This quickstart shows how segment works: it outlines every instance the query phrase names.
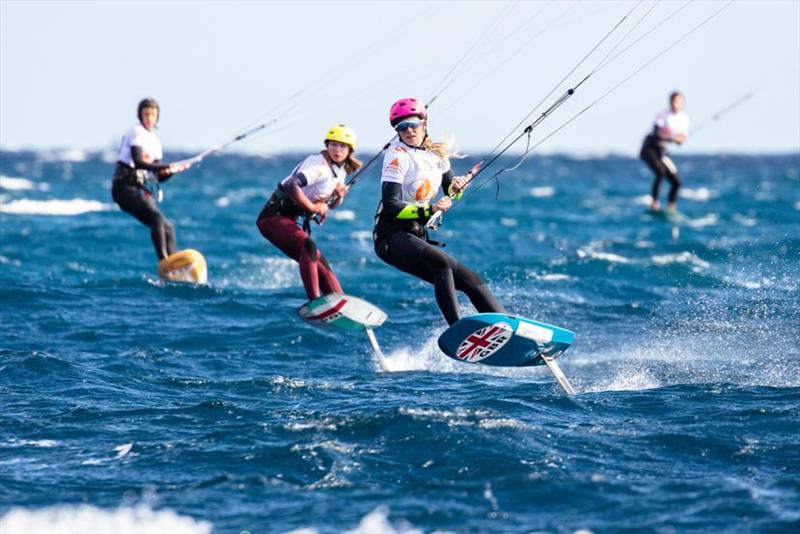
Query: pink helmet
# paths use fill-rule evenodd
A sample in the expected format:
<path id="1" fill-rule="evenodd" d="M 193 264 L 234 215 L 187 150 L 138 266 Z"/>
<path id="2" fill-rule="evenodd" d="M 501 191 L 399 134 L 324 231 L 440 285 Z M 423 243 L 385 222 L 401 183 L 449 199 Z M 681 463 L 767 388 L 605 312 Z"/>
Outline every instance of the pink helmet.
<path id="1" fill-rule="evenodd" d="M 391 106 L 389 115 L 390 123 L 393 127 L 399 123 L 405 118 L 413 116 L 416 116 L 422 119 L 427 119 L 427 112 L 425 106 L 421 100 L 413 97 L 400 99 Z"/>

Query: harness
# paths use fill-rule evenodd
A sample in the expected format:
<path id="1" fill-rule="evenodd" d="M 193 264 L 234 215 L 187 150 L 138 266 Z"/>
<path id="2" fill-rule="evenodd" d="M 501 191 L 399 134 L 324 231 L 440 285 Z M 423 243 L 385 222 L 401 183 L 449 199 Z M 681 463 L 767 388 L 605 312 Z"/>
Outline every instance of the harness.
<path id="1" fill-rule="evenodd" d="M 445 247 L 446 243 L 430 239 L 428 229 L 424 223 L 417 220 L 403 220 L 393 219 L 385 221 L 381 224 L 383 206 L 382 201 L 379 211 L 375 216 L 375 223 L 373 231 L 373 242 L 377 246 L 385 242 L 396 232 L 403 232 L 412 234 L 424 240 L 431 245 L 441 247 Z"/>
<path id="2" fill-rule="evenodd" d="M 113 176 L 113 181 L 122 184 L 140 189 L 148 195 L 156 199 L 160 203 L 163 196 L 159 180 L 150 171 L 132 168 L 118 161 Z"/>
<path id="3" fill-rule="evenodd" d="M 142 187 L 144 187 L 148 180 L 149 180 L 148 171 L 134 169 L 118 161 L 114 173 L 113 178 L 115 181 L 119 181 L 127 185 Z"/>

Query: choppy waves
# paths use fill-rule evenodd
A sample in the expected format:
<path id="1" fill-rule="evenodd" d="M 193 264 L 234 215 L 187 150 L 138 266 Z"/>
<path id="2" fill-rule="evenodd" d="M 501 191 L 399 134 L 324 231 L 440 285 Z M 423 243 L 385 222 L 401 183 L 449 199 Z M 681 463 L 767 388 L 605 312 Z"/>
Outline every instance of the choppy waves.
<path id="1" fill-rule="evenodd" d="M 799 287 L 798 157 L 700 157 L 687 159 L 678 217 L 662 217 L 644 212 L 650 183 L 640 162 L 621 158 L 532 157 L 490 189 L 471 188 L 433 237 L 447 243 L 445 250 L 479 273 L 511 312 L 575 330 L 577 342 L 559 361 L 580 394 L 567 398 L 543 368 L 505 369 L 458 363 L 440 353 L 436 340 L 444 328 L 431 287 L 385 265 L 372 251 L 371 228 L 379 189 L 377 175 L 367 174 L 312 236 L 348 291 L 378 304 L 390 318 L 377 332 L 390 372 L 380 371 L 365 335 L 313 328 L 296 317 L 305 299 L 297 264 L 272 247 L 259 233 L 254 220 L 274 186 L 297 163 L 294 158 L 219 157 L 167 183 L 163 209 L 177 227 L 179 246 L 201 249 L 209 264 L 209 284 L 193 286 L 160 281 L 147 229 L 110 203 L 110 166 L 104 154 L 79 152 L 5 153 L 0 163 L 0 307 L 3 325 L 0 344 L 0 531 L 129 532 L 474 532 L 663 530 L 690 531 L 792 531 L 798 523 L 797 421 L 800 416 Z M 462 313 L 473 310 L 462 298 Z"/>

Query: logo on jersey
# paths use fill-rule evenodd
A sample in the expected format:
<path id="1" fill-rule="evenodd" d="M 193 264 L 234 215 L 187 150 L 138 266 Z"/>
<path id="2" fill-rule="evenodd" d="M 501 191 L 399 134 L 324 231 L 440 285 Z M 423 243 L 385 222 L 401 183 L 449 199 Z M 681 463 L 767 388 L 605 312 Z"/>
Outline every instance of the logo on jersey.
<path id="1" fill-rule="evenodd" d="M 494 324 L 480 329 L 469 335 L 459 346 L 456 352 L 456 356 L 460 359 L 470 363 L 474 363 L 482 360 L 488 357 L 504 346 L 513 335 L 512 327 L 507 323 L 503 322 L 499 322 Z"/>
<path id="2" fill-rule="evenodd" d="M 425 201 L 431 198 L 431 184 L 427 179 L 423 179 L 412 182 L 411 186 L 412 190 L 415 190 L 414 196 L 416 201 Z"/>

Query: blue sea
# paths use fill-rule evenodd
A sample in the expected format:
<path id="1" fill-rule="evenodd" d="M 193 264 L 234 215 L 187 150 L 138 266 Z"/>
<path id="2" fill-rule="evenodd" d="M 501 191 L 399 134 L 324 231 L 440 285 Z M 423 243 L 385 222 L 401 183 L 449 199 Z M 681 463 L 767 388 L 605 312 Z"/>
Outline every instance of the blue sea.
<path id="1" fill-rule="evenodd" d="M 510 312 L 571 329 L 577 342 L 558 360 L 579 394 L 567 397 L 545 368 L 504 369 L 454 362 L 439 352 L 435 339 L 445 330 L 431 287 L 382 263 L 373 253 L 370 233 L 379 191 L 378 171 L 369 172 L 332 217 L 312 232 L 348 293 L 373 301 L 390 315 L 377 334 L 392 372 L 379 371 L 365 335 L 310 327 L 295 312 L 305 300 L 297 267 L 261 237 L 254 222 L 267 196 L 304 154 L 261 157 L 223 153 L 166 183 L 163 209 L 176 225 L 179 247 L 202 250 L 209 264 L 208 285 L 165 283 L 156 277 L 156 261 L 147 229 L 116 207 L 109 196 L 114 154 L 66 150 L 1 152 L 0 170 L 0 532 L 181 532 L 254 533 L 533 532 L 798 532 L 800 520 L 800 156 L 675 156 L 684 182 L 676 222 L 646 214 L 651 177 L 641 161 L 624 157 L 531 156 L 516 170 L 470 193 L 445 219 L 435 238 L 447 243 L 446 250 L 484 277 Z M 479 155 L 453 163 L 457 171 L 466 171 Z"/>

